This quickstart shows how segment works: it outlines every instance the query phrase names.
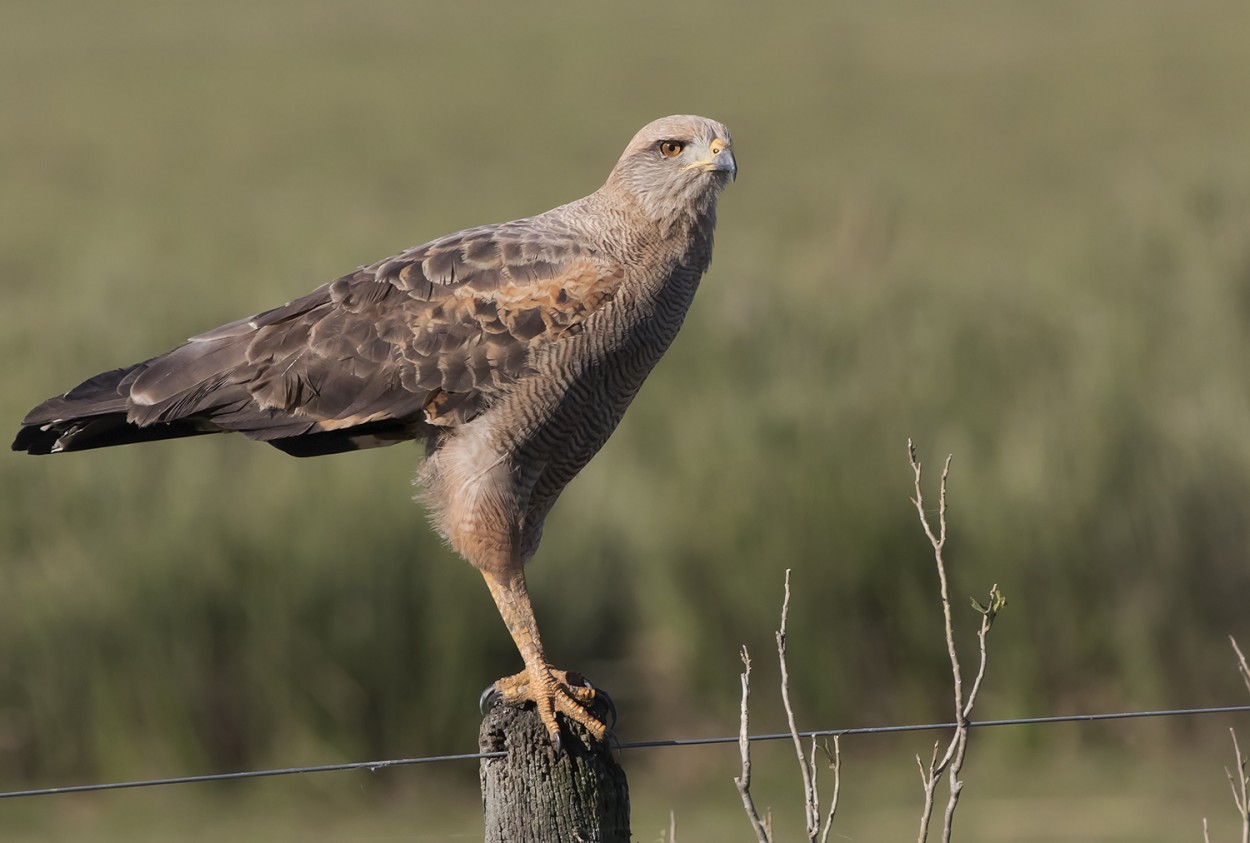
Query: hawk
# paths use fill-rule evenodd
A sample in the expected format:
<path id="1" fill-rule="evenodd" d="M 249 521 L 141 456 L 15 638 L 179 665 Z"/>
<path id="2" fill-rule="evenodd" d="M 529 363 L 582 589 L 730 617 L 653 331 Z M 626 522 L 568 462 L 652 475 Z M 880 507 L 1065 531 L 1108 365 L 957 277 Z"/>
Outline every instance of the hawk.
<path id="1" fill-rule="evenodd" d="M 737 171 L 730 133 L 721 122 L 683 114 L 654 121 L 635 134 L 606 180 L 595 193 L 532 217 L 453 233 L 356 270 L 282 306 L 213 329 L 151 359 L 97 375 L 30 410 L 11 447 L 32 454 L 47 454 L 219 432 L 237 432 L 299 457 L 317 456 L 420 439 L 426 447 L 418 477 L 433 525 L 449 545 L 480 571 L 524 662 L 524 669 L 493 684 L 495 695 L 510 703 L 533 701 L 554 744 L 561 743 L 556 713 L 580 723 L 602 740 L 607 727 L 588 710 L 596 691 L 577 675 L 553 668 L 544 655 L 525 580 L 525 565 L 538 548 L 545 518 L 563 489 L 608 439 L 651 370 L 673 341 L 711 258 L 718 197 Z"/>

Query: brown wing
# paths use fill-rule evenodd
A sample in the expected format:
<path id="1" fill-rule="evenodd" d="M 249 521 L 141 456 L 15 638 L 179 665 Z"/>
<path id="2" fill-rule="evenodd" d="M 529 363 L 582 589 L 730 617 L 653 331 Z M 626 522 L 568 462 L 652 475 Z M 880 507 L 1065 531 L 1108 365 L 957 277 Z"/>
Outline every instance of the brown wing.
<path id="1" fill-rule="evenodd" d="M 283 306 L 202 334 L 168 353 L 131 367 L 96 376 L 63 396 L 46 401 L 28 415 L 13 448 L 43 453 L 225 430 L 236 431 L 300 455 L 327 453 L 415 438 L 424 425 L 457 425 L 475 417 L 503 390 L 526 371 L 534 348 L 576 331 L 585 318 L 614 293 L 622 269 L 581 244 L 571 232 L 538 228 L 532 219 L 464 231 L 418 247 L 345 276 Z"/>

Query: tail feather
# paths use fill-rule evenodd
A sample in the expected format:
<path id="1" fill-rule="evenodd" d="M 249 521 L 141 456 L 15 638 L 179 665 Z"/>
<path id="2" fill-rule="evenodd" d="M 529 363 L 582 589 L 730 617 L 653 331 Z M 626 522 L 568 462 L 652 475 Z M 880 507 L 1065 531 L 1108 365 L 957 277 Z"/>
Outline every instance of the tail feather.
<path id="1" fill-rule="evenodd" d="M 26 416 L 12 446 L 13 450 L 34 454 L 46 454 L 184 437 L 216 431 L 212 427 L 186 419 L 167 424 L 139 427 L 127 421 L 129 383 L 147 364 L 142 363 L 98 374 L 62 395 L 51 398 L 31 410 Z"/>
<path id="2" fill-rule="evenodd" d="M 62 395 L 51 398 L 32 409 L 23 420 L 23 425 L 45 423 L 82 414 L 94 415 L 127 411 L 127 393 L 119 387 L 127 377 L 145 364 L 138 364 L 133 366 L 116 369 L 95 375 Z"/>
<path id="3" fill-rule="evenodd" d="M 148 427 L 139 427 L 128 422 L 123 412 L 51 423 L 40 426 L 25 426 L 18 433 L 12 445 L 13 450 L 36 455 L 85 450 L 111 446 L 186 437 L 219 431 L 199 427 L 192 422 L 184 421 Z"/>
<path id="4" fill-rule="evenodd" d="M 415 438 L 414 422 L 400 418 L 366 421 L 336 429 L 323 429 L 317 420 L 289 412 L 259 408 L 241 384 L 225 382 L 220 376 L 168 397 L 155 406 L 134 403 L 132 387 L 153 360 L 98 374 L 62 395 L 46 400 L 27 414 L 11 446 L 14 451 L 42 455 L 188 437 L 204 434 L 237 431 L 252 439 L 265 442 L 293 456 L 309 457 L 391 445 Z M 419 404 L 411 409 L 419 413 Z"/>
<path id="5" fill-rule="evenodd" d="M 420 385 L 415 364 L 403 357 L 398 343 L 379 339 L 381 311 L 355 314 L 355 324 L 344 325 L 345 314 L 335 309 L 329 285 L 278 309 L 199 335 L 158 357 L 96 375 L 64 394 L 47 400 L 28 413 L 12 445 L 13 450 L 45 454 L 232 431 L 301 457 L 386 445 L 426 435 L 424 408 L 435 391 L 432 384 Z M 444 377 L 431 362 L 423 371 L 436 381 Z"/>

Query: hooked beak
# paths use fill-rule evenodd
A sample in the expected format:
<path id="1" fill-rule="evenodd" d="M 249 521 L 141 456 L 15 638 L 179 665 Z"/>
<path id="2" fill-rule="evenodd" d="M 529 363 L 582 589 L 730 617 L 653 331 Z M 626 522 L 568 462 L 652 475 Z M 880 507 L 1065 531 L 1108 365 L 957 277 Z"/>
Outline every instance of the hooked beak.
<path id="1" fill-rule="evenodd" d="M 737 167 L 736 160 L 727 141 L 716 137 L 708 146 L 706 157 L 691 163 L 682 169 L 698 169 L 708 172 L 728 172 L 732 181 L 736 181 Z"/>

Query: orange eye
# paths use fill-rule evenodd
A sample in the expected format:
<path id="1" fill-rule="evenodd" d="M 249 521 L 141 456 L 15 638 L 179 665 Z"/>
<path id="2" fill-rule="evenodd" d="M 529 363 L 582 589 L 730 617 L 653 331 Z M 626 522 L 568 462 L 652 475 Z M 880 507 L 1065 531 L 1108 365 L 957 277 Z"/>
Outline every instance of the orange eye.
<path id="1" fill-rule="evenodd" d="M 677 157 L 684 150 L 684 143 L 677 141 L 668 140 L 660 142 L 659 147 L 660 152 L 664 157 L 671 158 Z"/>

